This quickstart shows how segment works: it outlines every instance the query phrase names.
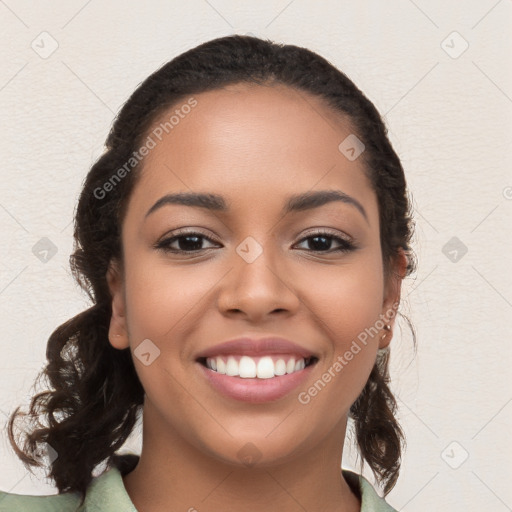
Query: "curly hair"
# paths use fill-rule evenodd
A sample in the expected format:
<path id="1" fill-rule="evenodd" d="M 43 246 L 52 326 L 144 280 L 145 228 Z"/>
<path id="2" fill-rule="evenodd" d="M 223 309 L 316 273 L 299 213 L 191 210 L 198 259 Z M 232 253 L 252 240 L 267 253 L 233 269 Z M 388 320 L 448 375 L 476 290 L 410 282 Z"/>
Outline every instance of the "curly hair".
<path id="1" fill-rule="evenodd" d="M 70 257 L 70 265 L 74 277 L 90 298 L 93 305 L 57 328 L 48 339 L 46 355 L 47 363 L 39 375 L 49 381 L 50 389 L 32 396 L 28 413 L 23 413 L 18 406 L 9 418 L 8 431 L 10 443 L 25 467 L 42 466 L 39 447 L 46 443 L 59 454 L 49 465 L 49 475 L 60 492 L 80 492 L 83 503 L 95 469 L 99 464 L 133 467 L 134 459 L 116 453 L 131 433 L 143 404 L 144 390 L 138 378 L 129 349 L 117 350 L 109 343 L 108 330 L 112 312 L 111 297 L 106 278 L 108 266 L 112 259 L 122 260 L 121 228 L 130 195 L 140 175 L 141 162 L 136 162 L 107 193 L 99 193 L 114 174 L 133 160 L 134 153 L 142 144 L 156 119 L 170 108 L 193 95 L 238 83 L 266 85 L 280 84 L 321 99 L 336 113 L 350 121 L 352 130 L 365 145 L 364 168 L 378 199 L 381 247 L 384 270 L 387 277 L 399 252 L 403 250 L 407 256 L 406 276 L 415 269 L 414 255 L 409 246 L 413 229 L 411 207 L 402 165 L 387 136 L 387 130 L 376 108 L 347 76 L 318 54 L 298 46 L 281 44 L 249 36 L 233 35 L 212 40 L 187 51 L 168 62 L 144 80 L 125 103 L 114 121 L 106 141 L 104 153 L 94 164 L 86 176 L 74 216 L 74 251 Z M 366 385 L 350 410 L 360 455 L 372 470 L 387 494 L 395 484 L 398 476 L 404 437 L 396 417 L 396 401 L 389 387 L 388 356 L 377 358 Z M 17 442 L 14 431 L 15 419 L 28 416 L 30 427 Z"/>

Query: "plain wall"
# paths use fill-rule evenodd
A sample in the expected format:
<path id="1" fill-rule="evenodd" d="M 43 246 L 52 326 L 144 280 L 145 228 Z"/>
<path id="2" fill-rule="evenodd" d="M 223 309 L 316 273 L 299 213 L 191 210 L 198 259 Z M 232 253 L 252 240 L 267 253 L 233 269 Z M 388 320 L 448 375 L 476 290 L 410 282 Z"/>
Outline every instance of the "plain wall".
<path id="1" fill-rule="evenodd" d="M 1 359 L 0 418 L 3 424 L 16 405 L 26 406 L 34 379 L 45 362 L 46 339 L 57 326 L 89 305 L 70 275 L 68 259 L 72 249 L 72 216 L 82 181 L 102 149 L 114 115 L 134 89 L 149 74 L 176 55 L 206 40 L 234 33 L 248 33 L 310 48 L 327 58 L 354 80 L 385 117 L 392 142 L 403 163 L 415 207 L 416 234 L 413 247 L 418 257 L 418 272 L 404 283 L 402 311 L 409 316 L 417 332 L 417 355 L 413 353 L 411 336 L 403 320 L 392 341 L 392 378 L 408 443 L 398 484 L 387 499 L 396 509 L 407 511 L 449 510 L 453 512 L 503 511 L 512 509 L 510 426 L 512 415 L 511 377 L 512 247 L 511 227 L 512 205 L 511 144 L 512 104 L 511 38 L 512 4 L 509 0 L 324 1 L 298 0 L 236 2 L 232 0 L 147 2 L 51 1 L 0 1 L 0 107 L 1 111 L 0 268 Z M 12 452 L 4 430 L 0 447 L 0 489 L 20 494 L 53 494 L 57 489 L 29 474 Z M 345 467 L 354 466 L 354 454 L 347 447 Z M 135 435 L 129 445 L 136 447 L 140 440 Z"/>

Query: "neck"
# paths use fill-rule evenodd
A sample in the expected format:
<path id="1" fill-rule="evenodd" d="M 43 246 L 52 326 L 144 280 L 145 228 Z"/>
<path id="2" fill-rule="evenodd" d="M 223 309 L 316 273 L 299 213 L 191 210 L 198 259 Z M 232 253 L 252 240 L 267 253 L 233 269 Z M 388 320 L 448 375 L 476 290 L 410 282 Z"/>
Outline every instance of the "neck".
<path id="1" fill-rule="evenodd" d="M 343 477 L 341 471 L 341 461 L 346 423 L 332 431 L 320 446 L 316 446 L 283 463 L 261 467 L 257 465 L 233 465 L 211 456 L 191 444 L 178 433 L 167 428 L 164 433 L 148 427 L 151 422 L 143 422 L 143 446 L 139 462 L 134 470 L 122 478 L 129 496 L 139 512 L 162 512 L 187 511 L 192 512 L 237 511 L 254 512 L 267 509 L 288 512 L 300 510 L 329 510 L 335 512 L 360 512 L 360 502 Z"/>

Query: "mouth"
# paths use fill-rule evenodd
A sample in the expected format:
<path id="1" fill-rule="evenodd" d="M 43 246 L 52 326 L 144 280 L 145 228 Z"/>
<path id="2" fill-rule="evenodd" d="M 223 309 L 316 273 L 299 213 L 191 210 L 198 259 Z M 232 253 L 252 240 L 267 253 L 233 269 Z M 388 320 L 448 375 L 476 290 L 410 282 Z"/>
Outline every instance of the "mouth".
<path id="1" fill-rule="evenodd" d="M 318 362 L 318 357 L 312 356 L 303 358 L 299 355 L 279 354 L 257 356 L 253 357 L 242 355 L 234 355 L 198 358 L 196 361 L 198 369 L 205 379 L 206 384 L 225 398 L 253 404 L 259 404 L 277 401 L 291 395 L 293 391 L 303 386 Z"/>
<path id="2" fill-rule="evenodd" d="M 237 355 L 225 355 L 213 357 L 201 357 L 197 359 L 197 362 L 207 369 L 219 374 L 244 379 L 270 379 L 296 373 L 315 364 L 318 360 L 316 356 L 302 357 L 298 355 L 284 354 L 272 354 L 255 357 L 244 355 Z"/>
<path id="3" fill-rule="evenodd" d="M 196 367 L 205 379 L 207 385 L 225 397 L 241 401 L 256 403 L 275 401 L 287 396 L 307 379 L 315 367 L 319 355 L 301 344 L 278 336 L 269 336 L 257 339 L 246 336 L 213 345 L 199 352 L 195 357 Z"/>

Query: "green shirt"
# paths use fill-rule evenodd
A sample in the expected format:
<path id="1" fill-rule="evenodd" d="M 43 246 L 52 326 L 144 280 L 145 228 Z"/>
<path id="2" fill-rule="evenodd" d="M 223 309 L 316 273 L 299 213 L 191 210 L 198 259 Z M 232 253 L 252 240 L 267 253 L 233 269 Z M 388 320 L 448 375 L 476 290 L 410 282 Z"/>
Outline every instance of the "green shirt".
<path id="1" fill-rule="evenodd" d="M 114 466 L 102 474 L 94 478 L 88 488 L 83 508 L 77 509 L 80 500 L 79 493 L 66 493 L 44 496 L 22 495 L 0 491 L 0 512 L 137 512 L 127 492 L 122 479 L 122 475 L 118 468 Z M 377 495 L 370 483 L 362 476 L 347 470 L 343 470 L 343 474 L 351 486 L 358 485 L 362 504 L 360 512 L 398 512 Z"/>

